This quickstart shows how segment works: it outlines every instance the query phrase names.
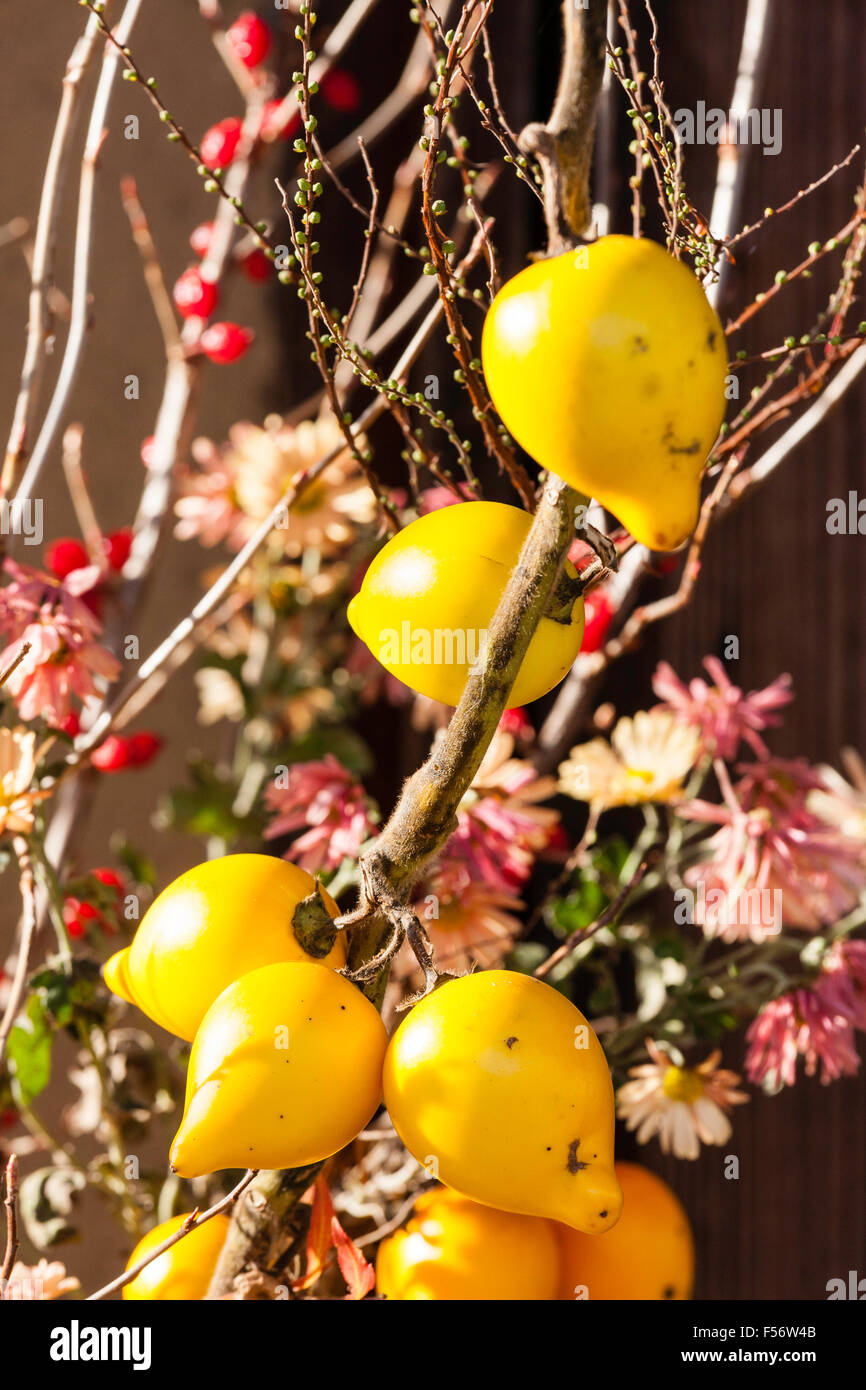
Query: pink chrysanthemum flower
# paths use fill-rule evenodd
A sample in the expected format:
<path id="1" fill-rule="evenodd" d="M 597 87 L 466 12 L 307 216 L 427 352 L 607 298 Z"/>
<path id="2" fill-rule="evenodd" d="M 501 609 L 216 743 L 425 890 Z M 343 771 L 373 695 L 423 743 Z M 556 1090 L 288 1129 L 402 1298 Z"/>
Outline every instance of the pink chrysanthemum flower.
<path id="1" fill-rule="evenodd" d="M 637 1142 L 643 1144 L 656 1135 L 663 1151 L 685 1159 L 697 1159 L 701 1144 L 718 1145 L 726 1143 L 732 1131 L 727 1113 L 734 1105 L 746 1102 L 749 1096 L 736 1089 L 740 1077 L 735 1072 L 717 1068 L 722 1053 L 718 1049 L 695 1068 L 680 1067 L 650 1038 L 645 1045 L 651 1061 L 629 1069 L 630 1080 L 617 1091 L 617 1111 L 629 1131 L 636 1131 Z"/>
<path id="2" fill-rule="evenodd" d="M 264 802 L 275 817 L 263 834 L 265 839 L 273 839 L 298 830 L 306 830 L 286 849 L 284 857 L 310 872 L 337 869 L 345 858 L 356 859 L 363 843 L 373 833 L 375 824 L 372 805 L 364 790 L 332 754 L 328 754 L 324 759 L 290 765 L 283 785 L 272 784 L 265 791 Z"/>
<path id="3" fill-rule="evenodd" d="M 96 564 L 73 571 L 61 580 L 7 559 L 3 567 L 12 580 L 0 592 L 0 631 L 7 644 L 0 654 L 0 667 L 6 668 L 19 654 L 23 643 L 29 643 L 31 648 L 7 680 L 6 687 L 15 701 L 20 717 L 26 721 L 40 718 L 57 727 L 70 715 L 73 695 L 85 701 L 98 697 L 97 679 L 114 680 L 121 670 L 118 660 L 96 640 L 102 629 L 100 623 L 81 596 L 97 586 L 102 574 Z"/>
<path id="4" fill-rule="evenodd" d="M 689 819 L 718 824 L 722 827 L 707 843 L 708 860 L 689 869 L 684 877 L 689 886 L 697 889 L 696 918 L 708 936 L 717 935 L 727 941 L 750 939 L 758 942 L 788 926 L 813 930 L 836 922 L 854 907 L 866 884 L 866 846 L 819 819 L 806 805 L 809 792 L 822 783 L 819 774 L 802 761 L 769 760 L 744 767 L 742 780 L 733 788 L 723 763 L 716 762 L 716 771 L 723 794 L 722 806 L 698 800 L 679 807 L 680 814 Z"/>
<path id="5" fill-rule="evenodd" d="M 848 775 L 848 780 L 832 767 L 824 765 L 818 769 L 823 785 L 821 789 L 812 791 L 808 797 L 808 807 L 823 820 L 837 827 L 847 835 L 866 841 L 866 766 L 858 753 L 852 748 L 843 748 L 840 755 L 841 761 Z"/>
<path id="6" fill-rule="evenodd" d="M 475 967 L 491 968 L 499 966 L 524 929 L 520 916 L 525 906 L 519 897 L 480 881 L 473 881 L 464 862 L 458 858 L 451 858 L 447 849 L 427 878 L 418 888 L 414 906 L 432 945 L 437 966 L 459 974 Z M 396 961 L 397 976 L 410 977 L 417 969 L 417 961 L 405 942 Z"/>
<path id="7" fill-rule="evenodd" d="M 699 731 L 703 751 L 724 760 L 736 757 L 741 741 L 745 740 L 759 757 L 769 757 L 768 749 L 759 735 L 762 730 L 776 726 L 782 721 L 774 714 L 793 700 L 790 675 L 784 674 L 762 690 L 746 693 L 731 682 L 721 661 L 713 656 L 706 656 L 702 663 L 716 684 L 710 685 L 701 678 L 695 678 L 686 686 L 666 661 L 658 665 L 652 681 L 653 689 L 667 708 Z"/>
<path id="8" fill-rule="evenodd" d="M 821 964 L 821 972 L 815 987 L 821 999 L 830 1011 L 845 1018 L 857 1029 L 866 1031 L 866 940 L 841 939 L 833 944 Z"/>
<path id="9" fill-rule="evenodd" d="M 530 762 L 513 756 L 514 737 L 500 729 L 495 735 L 472 786 L 458 808 L 458 826 L 447 846 L 449 857 L 466 865 L 471 879 L 481 881 L 491 888 L 508 894 L 527 881 L 531 872 L 536 855 L 546 847 L 559 822 L 559 815 L 554 809 L 537 804 L 555 794 L 556 785 L 552 777 L 538 777 Z"/>
<path id="10" fill-rule="evenodd" d="M 822 1084 L 827 1084 L 843 1075 L 853 1075 L 859 1066 L 851 1023 L 832 1004 L 827 1002 L 819 989 L 800 989 L 779 997 L 764 1006 L 747 1030 L 745 1068 L 750 1081 L 773 1093 L 796 1082 L 797 1057 L 804 1057 L 806 1075 L 815 1075 L 820 1065 Z"/>

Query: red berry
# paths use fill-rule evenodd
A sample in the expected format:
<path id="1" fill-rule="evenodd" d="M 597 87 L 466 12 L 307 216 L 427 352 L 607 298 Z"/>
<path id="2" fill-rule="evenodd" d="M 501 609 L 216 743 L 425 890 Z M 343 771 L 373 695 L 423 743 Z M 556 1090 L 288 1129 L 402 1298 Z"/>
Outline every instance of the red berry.
<path id="1" fill-rule="evenodd" d="M 103 544 L 110 568 L 117 572 L 122 570 L 131 552 L 133 537 L 132 528 L 123 528 L 103 538 Z"/>
<path id="2" fill-rule="evenodd" d="M 75 570 L 88 566 L 91 562 L 87 551 L 83 544 L 75 539 L 64 538 L 51 543 L 46 552 L 46 564 L 49 571 L 58 579 L 62 579 Z"/>
<path id="3" fill-rule="evenodd" d="M 287 118 L 282 115 L 283 103 L 282 99 L 272 99 L 264 103 L 259 130 L 259 138 L 269 143 L 278 140 L 286 140 L 292 137 L 302 124 L 302 118 L 300 110 L 296 105 Z"/>
<path id="4" fill-rule="evenodd" d="M 267 55 L 271 46 L 271 31 L 255 13 L 248 11 L 242 13 L 226 32 L 226 38 L 236 57 L 244 66 L 251 69 L 257 67 Z"/>
<path id="5" fill-rule="evenodd" d="M 209 169 L 228 166 L 234 157 L 241 137 L 242 125 L 240 118 L 230 117 L 219 122 L 207 130 L 201 140 L 199 148 L 202 161 Z"/>
<path id="6" fill-rule="evenodd" d="M 205 222 L 196 227 L 190 237 L 189 242 L 191 247 L 197 256 L 203 258 L 208 254 L 214 231 L 215 222 Z"/>
<path id="7" fill-rule="evenodd" d="M 255 282 L 263 282 L 271 278 L 273 271 L 273 264 L 259 247 L 255 247 L 239 259 L 240 269 L 247 278 Z"/>
<path id="8" fill-rule="evenodd" d="M 125 892 L 125 884 L 123 879 L 113 870 L 109 868 L 96 868 L 91 871 L 91 876 L 107 887 L 113 888 L 116 892 L 118 897 L 122 898 Z"/>
<path id="9" fill-rule="evenodd" d="M 601 590 L 591 590 L 585 597 L 585 627 L 583 639 L 580 652 L 589 653 L 599 650 L 603 644 L 614 614 L 614 608 L 608 596 Z"/>
<path id="10" fill-rule="evenodd" d="M 333 68 L 322 79 L 321 88 L 326 101 L 336 110 L 342 112 L 353 112 L 359 108 L 361 97 L 360 86 L 355 75 L 345 69 Z"/>
<path id="11" fill-rule="evenodd" d="M 231 362 L 244 355 L 254 338 L 252 330 L 245 329 L 234 323 L 228 322 L 220 322 L 211 325 L 202 334 L 200 340 L 201 350 L 212 362 L 222 364 Z"/>
<path id="12" fill-rule="evenodd" d="M 134 766 L 142 766 L 152 761 L 161 749 L 163 741 L 158 735 L 145 731 L 141 731 L 130 736 L 128 740 L 128 750 L 130 763 Z"/>
<path id="13" fill-rule="evenodd" d="M 527 736 L 532 733 L 532 725 L 523 707 L 514 707 L 505 710 L 499 722 L 499 729 L 519 739 Z"/>
<path id="14" fill-rule="evenodd" d="M 64 900 L 63 909 L 63 919 L 70 937 L 80 937 L 84 935 L 87 925 L 101 921 L 101 915 L 94 906 L 75 897 L 70 896 Z"/>
<path id="15" fill-rule="evenodd" d="M 54 726 L 60 731 L 65 733 L 70 737 L 75 738 L 80 731 L 80 717 L 76 711 L 71 711 L 58 725 Z"/>
<path id="16" fill-rule="evenodd" d="M 203 278 L 197 267 L 191 267 L 184 271 L 175 284 L 173 294 L 175 305 L 184 318 L 197 317 L 208 318 L 218 303 L 218 291 L 213 283 Z"/>
<path id="17" fill-rule="evenodd" d="M 102 772 L 112 772 L 123 769 L 131 765 L 131 759 L 128 740 L 118 735 L 110 735 L 91 753 L 91 764 Z"/>

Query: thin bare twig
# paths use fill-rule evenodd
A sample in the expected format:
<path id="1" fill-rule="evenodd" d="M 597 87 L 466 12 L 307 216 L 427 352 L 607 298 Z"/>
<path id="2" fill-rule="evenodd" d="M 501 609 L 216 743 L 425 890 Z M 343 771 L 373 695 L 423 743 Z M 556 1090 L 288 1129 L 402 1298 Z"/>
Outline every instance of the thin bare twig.
<path id="1" fill-rule="evenodd" d="M 14 1267 L 19 1245 L 17 1210 L 18 1184 L 18 1162 L 16 1154 L 11 1154 L 8 1159 L 5 1172 L 5 1189 L 4 1204 L 6 1215 L 6 1242 L 3 1262 L 0 1271 L 0 1297 L 6 1287 Z"/>
<path id="2" fill-rule="evenodd" d="M 27 337 L 21 377 L 0 485 L 0 495 L 6 496 L 14 491 L 18 472 L 26 457 L 38 403 L 50 320 L 50 295 L 55 247 L 66 173 L 69 166 L 68 151 L 75 129 L 83 79 L 99 43 L 99 25 L 92 14 L 88 19 L 83 36 L 77 40 L 64 73 L 61 100 L 43 181 L 32 262 Z"/>
<path id="3" fill-rule="evenodd" d="M 22 912 L 19 928 L 18 948 L 15 969 L 6 1006 L 0 1026 L 0 1062 L 4 1059 L 8 1037 L 20 1009 L 26 986 L 30 955 L 36 924 L 36 911 L 33 869 L 28 842 L 23 836 L 14 836 L 13 847 L 19 865 L 19 889 L 22 901 Z"/>
<path id="4" fill-rule="evenodd" d="M 574 952 L 580 945 L 601 929 L 617 919 L 630 898 L 646 874 L 653 861 L 652 855 L 647 855 L 629 881 L 615 898 L 593 923 L 576 932 L 533 971 L 536 978 L 543 979 Z"/>
<path id="5" fill-rule="evenodd" d="M 123 205 L 129 221 L 133 237 L 141 258 L 145 281 L 162 334 L 166 354 L 170 359 L 181 351 L 181 341 L 171 297 L 168 292 L 146 216 L 139 198 L 136 181 L 129 176 L 121 180 L 121 193 Z"/>
<path id="6" fill-rule="evenodd" d="M 100 565 L 104 562 L 103 537 L 85 481 L 82 466 L 83 427 L 77 423 L 69 425 L 64 432 L 62 443 L 62 464 L 74 510 L 91 561 Z"/>
<path id="7" fill-rule="evenodd" d="M 756 106 L 768 54 L 774 11 L 773 0 L 749 0 L 743 31 L 737 76 L 730 106 L 731 121 L 740 122 L 751 108 Z M 734 139 L 720 144 L 715 189 L 709 221 L 709 233 L 720 243 L 727 243 L 739 221 L 748 161 L 743 147 Z M 715 308 L 721 301 L 730 264 L 729 257 L 723 253 L 716 267 L 716 274 L 706 286 L 707 297 Z"/>
<path id="8" fill-rule="evenodd" d="M 106 133 L 105 123 L 120 61 L 120 50 L 109 44 L 104 53 L 101 72 L 92 108 L 82 163 L 76 232 L 70 329 L 59 375 L 49 407 L 16 495 L 16 500 L 23 502 L 32 496 L 43 466 L 60 428 L 81 363 L 90 316 L 89 294 L 91 253 L 93 237 L 93 209 L 99 156 Z M 140 8 L 141 0 L 128 0 L 115 31 L 117 43 L 123 45 L 128 41 Z"/>
<path id="9" fill-rule="evenodd" d="M 216 1216 L 231 1209 L 256 1176 L 256 1170 L 248 1170 L 231 1192 L 200 1214 L 196 1210 L 189 1216 L 180 1228 L 112 1281 L 87 1297 L 86 1301 L 99 1301 L 124 1287 L 134 1279 L 150 1264 L 195 1229 Z"/>

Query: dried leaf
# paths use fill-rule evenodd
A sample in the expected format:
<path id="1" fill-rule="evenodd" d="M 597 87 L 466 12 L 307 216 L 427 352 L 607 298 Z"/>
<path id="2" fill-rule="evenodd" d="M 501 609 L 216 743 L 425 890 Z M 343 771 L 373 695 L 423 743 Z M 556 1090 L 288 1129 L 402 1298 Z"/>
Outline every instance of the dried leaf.
<path id="1" fill-rule="evenodd" d="M 331 1221 L 331 1240 L 336 1248 L 339 1267 L 348 1288 L 348 1300 L 362 1300 L 375 1287 L 375 1270 L 343 1229 L 335 1214 Z"/>

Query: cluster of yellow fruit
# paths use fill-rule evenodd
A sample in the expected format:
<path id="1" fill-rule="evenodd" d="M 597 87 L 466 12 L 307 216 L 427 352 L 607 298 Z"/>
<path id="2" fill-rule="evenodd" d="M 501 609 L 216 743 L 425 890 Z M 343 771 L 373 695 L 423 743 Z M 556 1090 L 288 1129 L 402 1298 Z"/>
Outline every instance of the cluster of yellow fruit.
<path id="1" fill-rule="evenodd" d="M 650 1300 L 682 1301 L 691 1298 L 694 1268 L 693 1240 L 687 1216 L 672 1190 L 656 1175 L 638 1164 L 618 1162 L 615 1170 L 624 1194 L 623 1213 L 615 1227 L 601 1236 L 588 1236 L 551 1220 L 506 1212 L 479 1204 L 444 1186 L 420 1194 L 407 1223 L 380 1244 L 376 1264 L 376 1292 L 391 1300 L 475 1301 Z M 124 1290 L 124 1298 L 138 1300 L 203 1300 L 228 1229 L 228 1219 L 220 1214 L 153 1260 Z M 161 1224 L 139 1243 L 129 1260 L 129 1269 L 177 1231 L 187 1218 L 183 1214 Z"/>
<path id="2" fill-rule="evenodd" d="M 282 860 L 239 854 L 192 869 L 156 899 L 129 946 L 104 967 L 109 987 L 171 1032 L 192 1043 L 184 1115 L 170 1152 L 173 1171 L 189 1179 L 223 1168 L 292 1168 L 322 1162 L 352 1141 L 384 1100 L 405 1147 L 447 1188 L 421 1198 L 410 1226 L 382 1246 L 379 1288 L 391 1297 L 558 1297 L 562 1279 L 608 1289 L 605 1257 L 582 1238 L 607 1232 L 619 1219 L 623 1199 L 613 1162 L 613 1092 L 604 1054 L 589 1024 L 564 995 L 518 972 L 495 970 L 448 981 L 414 1007 L 389 1041 L 377 1010 L 344 976 L 341 938 L 325 959 L 312 959 L 295 936 L 292 919 L 299 902 L 318 891 L 332 918 L 337 906 L 309 875 Z M 685 542 L 697 519 L 701 472 L 723 414 L 726 358 L 723 328 L 691 273 L 652 242 L 613 236 L 522 270 L 496 297 L 485 322 L 481 356 L 491 396 L 508 430 L 541 465 L 605 505 L 650 549 L 673 549 Z M 467 502 L 421 517 L 393 538 L 373 561 L 347 615 L 354 629 L 387 669 L 416 691 L 456 705 L 532 523 L 527 512 L 497 503 Z M 530 703 L 554 687 L 574 664 L 584 632 L 580 597 L 540 621 L 512 689 L 511 704 Z M 664 1287 L 685 1298 L 690 1281 L 687 1223 L 667 1209 L 678 1264 Z M 178 1243 L 204 1269 L 222 1239 L 214 1221 Z M 129 1289 L 157 1289 L 175 1263 L 165 1255 Z M 506 1273 L 522 1292 L 492 1293 Z M 608 1236 L 610 1270 L 621 1265 Z"/>
<path id="3" fill-rule="evenodd" d="M 508 430 L 537 462 L 613 512 L 638 541 L 655 550 L 676 550 L 687 540 L 697 521 L 702 470 L 724 415 L 727 357 L 723 327 L 692 273 L 652 241 L 612 235 L 560 256 L 536 262 L 511 279 L 497 295 L 485 319 L 481 359 L 491 397 Z M 422 517 L 393 537 L 376 556 L 348 610 L 350 624 L 382 665 L 416 692 L 456 706 L 527 534 L 532 518 L 518 508 L 490 502 L 463 502 Z M 522 705 L 539 698 L 559 683 L 574 662 L 583 638 L 584 609 L 578 596 L 568 618 L 542 617 L 512 689 L 511 704 Z"/>
<path id="4" fill-rule="evenodd" d="M 167 1029 L 192 1042 L 184 1114 L 170 1154 L 173 1171 L 188 1179 L 226 1168 L 288 1168 L 322 1162 L 352 1141 L 385 1098 L 393 1123 L 408 1149 L 448 1185 L 489 1205 L 530 1215 L 551 1217 L 589 1232 L 605 1230 L 618 1218 L 622 1199 L 613 1171 L 613 1093 L 604 1053 L 586 1019 L 563 995 L 531 977 L 500 969 L 451 980 L 414 1006 L 389 1042 L 380 1015 L 364 995 L 336 970 L 345 962 L 339 943 L 323 961 L 312 961 L 297 940 L 292 923 L 297 904 L 316 889 L 315 880 L 294 865 L 264 855 L 234 855 L 193 868 L 162 893 L 147 912 L 130 946 L 112 957 L 103 970 L 110 987 Z"/>

